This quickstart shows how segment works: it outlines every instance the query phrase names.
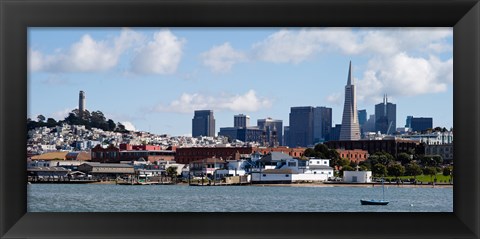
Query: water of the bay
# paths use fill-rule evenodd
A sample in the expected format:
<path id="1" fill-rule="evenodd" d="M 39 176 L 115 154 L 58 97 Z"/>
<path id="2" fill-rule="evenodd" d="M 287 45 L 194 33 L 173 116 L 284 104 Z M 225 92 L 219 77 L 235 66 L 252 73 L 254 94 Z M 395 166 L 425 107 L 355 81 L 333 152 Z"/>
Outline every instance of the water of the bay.
<path id="1" fill-rule="evenodd" d="M 141 186 L 119 185 L 79 184 L 30 184 L 27 189 L 28 212 L 453 212 L 453 187 L 420 188 L 385 186 L 385 199 L 391 202 L 386 206 L 364 206 L 360 205 L 360 199 L 382 199 L 382 187 L 312 187 L 304 186 L 300 187 L 290 186 L 231 186 L 197 187 L 178 185 L 157 185 Z"/>

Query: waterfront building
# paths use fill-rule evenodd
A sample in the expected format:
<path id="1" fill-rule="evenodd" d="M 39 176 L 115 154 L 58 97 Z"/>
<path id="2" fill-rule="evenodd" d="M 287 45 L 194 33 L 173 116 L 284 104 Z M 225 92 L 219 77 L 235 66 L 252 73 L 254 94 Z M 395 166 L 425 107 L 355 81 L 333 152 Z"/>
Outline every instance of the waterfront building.
<path id="1" fill-rule="evenodd" d="M 238 114 L 240 115 L 234 115 L 234 127 L 237 128 L 244 128 L 249 127 L 250 121 L 250 116 L 242 114 Z"/>
<path id="2" fill-rule="evenodd" d="M 202 160 L 206 158 L 211 158 L 213 157 L 218 158 L 222 158 L 226 160 L 233 159 L 240 159 L 240 154 L 251 154 L 254 152 L 252 147 L 182 147 L 176 149 L 175 160 L 176 162 L 184 164 L 188 164 L 193 161 L 198 160 Z"/>
<path id="3" fill-rule="evenodd" d="M 104 148 L 100 145 L 96 145 L 91 151 L 91 162 L 112 163 L 118 163 L 121 161 L 134 161 L 139 160 L 143 158 L 144 160 L 152 163 L 158 161 L 173 161 L 175 157 L 175 151 L 169 150 L 159 150 L 157 146 L 151 146 L 141 145 L 137 146 L 123 145 L 119 148 L 112 145 L 110 145 L 106 148 Z"/>
<path id="4" fill-rule="evenodd" d="M 78 166 L 78 170 L 87 174 L 93 175 L 97 178 L 103 178 L 101 177 L 110 178 L 116 178 L 122 175 L 133 175 L 135 172 L 133 165 L 114 163 L 104 163 L 92 162 L 88 162 Z"/>
<path id="5" fill-rule="evenodd" d="M 395 104 L 388 102 L 388 98 L 385 94 L 383 102 L 375 105 L 375 131 L 379 131 L 383 134 L 394 134 L 396 129 L 396 104 Z"/>
<path id="6" fill-rule="evenodd" d="M 412 131 L 420 132 L 425 131 L 429 129 L 433 129 L 433 118 L 431 117 L 413 117 L 409 120 L 411 120 L 411 125 Z"/>
<path id="7" fill-rule="evenodd" d="M 396 137 L 398 137 L 404 139 L 412 140 L 418 142 L 423 143 L 427 145 L 436 145 L 449 144 L 453 143 L 453 132 L 451 131 L 442 132 L 434 131 L 436 132 L 422 134 L 402 135 Z"/>
<path id="8" fill-rule="evenodd" d="M 299 158 L 303 157 L 304 153 L 306 149 L 305 147 L 290 148 L 285 146 L 281 146 L 279 147 L 259 147 L 253 148 L 253 151 L 262 155 L 266 155 L 272 152 L 277 152 L 282 153 L 294 158 Z"/>
<path id="9" fill-rule="evenodd" d="M 368 183 L 372 182 L 372 171 L 344 171 L 343 174 L 343 182 L 352 183 Z"/>
<path id="10" fill-rule="evenodd" d="M 189 163 L 189 174 L 192 176 L 199 177 L 203 176 L 207 177 L 211 177 L 218 173 L 217 171 L 220 170 L 225 170 L 226 168 L 227 162 L 225 161 L 221 158 L 206 158 L 204 159 L 196 160 Z"/>
<path id="11" fill-rule="evenodd" d="M 215 135 L 215 119 L 212 110 L 197 110 L 195 111 L 194 112 L 194 117 L 192 120 L 192 137 L 205 136 L 210 137 L 214 137 Z"/>
<path id="12" fill-rule="evenodd" d="M 453 143 L 448 143 L 446 144 L 430 144 L 425 146 L 425 155 L 438 155 L 442 157 L 444 161 L 444 162 L 449 163 L 453 162 Z"/>
<path id="13" fill-rule="evenodd" d="M 331 149 L 341 149 L 348 150 L 359 149 L 368 151 L 368 154 L 372 154 L 383 151 L 388 153 L 395 157 L 400 153 L 410 153 L 413 151 L 419 154 L 424 154 L 425 150 L 424 144 L 418 141 L 413 140 L 401 139 L 391 138 L 393 139 L 371 140 L 343 141 L 329 141 L 324 144 Z"/>
<path id="14" fill-rule="evenodd" d="M 33 156 L 32 155 L 31 160 L 41 161 L 54 160 L 66 160 L 66 156 L 68 153 L 68 151 L 53 151 L 55 152 L 50 152 L 38 155 Z"/>
<path id="15" fill-rule="evenodd" d="M 317 107 L 313 108 L 313 143 L 314 145 L 329 140 L 332 126 L 332 108 L 324 107 Z"/>
<path id="16" fill-rule="evenodd" d="M 302 160 L 291 158 L 280 158 L 274 167 L 267 167 L 263 170 L 252 171 L 251 176 L 252 183 L 286 183 L 303 182 L 307 181 L 311 182 L 316 181 L 327 181 L 329 177 L 333 177 L 333 168 L 329 166 L 329 159 L 321 159 L 313 158 L 306 160 Z"/>
<path id="17" fill-rule="evenodd" d="M 283 140 L 283 122 L 284 121 L 280 120 L 273 119 L 269 117 L 268 118 L 262 119 L 258 119 L 257 121 L 257 125 L 258 129 L 263 130 L 263 146 L 268 146 L 273 147 L 281 145 L 284 145 Z"/>
<path id="18" fill-rule="evenodd" d="M 289 137 L 288 147 L 305 147 L 313 145 L 313 106 L 304 106 L 302 107 L 291 107 L 291 111 L 289 115 L 289 123 L 290 121 L 289 130 Z"/>
<path id="19" fill-rule="evenodd" d="M 356 97 L 355 86 L 354 82 L 352 78 L 352 72 L 351 63 L 350 61 L 348 76 L 347 84 L 345 87 L 345 98 L 343 114 L 342 119 L 342 123 L 339 140 L 360 140 L 360 131 L 358 119 L 357 102 Z"/>
<path id="20" fill-rule="evenodd" d="M 340 158 L 345 158 L 349 160 L 358 164 L 360 162 L 367 160 L 369 155 L 368 152 L 369 151 L 358 149 L 349 150 L 341 149 L 336 149 L 336 150 L 339 154 Z"/>

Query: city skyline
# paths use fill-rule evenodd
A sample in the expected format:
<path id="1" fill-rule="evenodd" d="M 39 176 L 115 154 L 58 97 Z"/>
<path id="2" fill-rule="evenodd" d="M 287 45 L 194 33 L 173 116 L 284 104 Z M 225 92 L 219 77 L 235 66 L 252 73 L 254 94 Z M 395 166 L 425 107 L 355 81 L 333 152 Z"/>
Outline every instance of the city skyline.
<path id="1" fill-rule="evenodd" d="M 367 115 L 374 114 L 374 105 L 380 103 L 384 94 L 388 94 L 389 100 L 397 105 L 397 122 L 404 122 L 407 116 L 434 118 L 434 126 L 453 127 L 452 28 L 429 29 L 421 28 L 259 28 L 223 28 L 219 29 L 205 28 L 132 28 L 29 28 L 29 95 L 28 117 L 35 119 L 38 114 L 62 120 L 71 110 L 78 108 L 78 95 L 81 90 L 85 91 L 87 110 L 100 110 L 109 118 L 139 130 L 161 134 L 190 135 L 194 110 L 214 110 L 217 134 L 220 127 L 231 127 L 233 116 L 240 114 L 250 115 L 252 122 L 269 117 L 282 120 L 285 127 L 289 125 L 290 108 L 300 106 L 324 106 L 332 108 L 332 126 L 341 123 L 346 66 L 352 60 L 352 76 L 357 85 L 358 110 L 367 109 Z M 378 43 L 386 46 L 379 48 Z"/>

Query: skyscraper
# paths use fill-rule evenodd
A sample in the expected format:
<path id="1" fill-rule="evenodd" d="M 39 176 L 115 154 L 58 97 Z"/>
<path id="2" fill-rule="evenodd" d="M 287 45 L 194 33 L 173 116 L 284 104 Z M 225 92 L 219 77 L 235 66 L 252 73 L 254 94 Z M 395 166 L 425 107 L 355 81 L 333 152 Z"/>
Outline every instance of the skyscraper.
<path id="1" fill-rule="evenodd" d="M 322 142 L 329 140 L 329 138 L 332 126 L 332 108 L 324 107 L 315 107 L 313 110 L 313 142 L 314 144 Z"/>
<path id="2" fill-rule="evenodd" d="M 264 131 L 264 141 L 269 144 L 268 145 L 272 147 L 274 146 L 283 145 L 283 121 L 270 118 L 265 118 L 267 119 L 259 119 L 257 120 L 257 124 L 258 128 Z"/>
<path id="3" fill-rule="evenodd" d="M 415 131 L 420 132 L 425 131 L 428 129 L 433 129 L 433 118 L 431 117 L 412 117 L 411 120 L 411 127 L 412 131 Z"/>
<path id="4" fill-rule="evenodd" d="M 340 140 L 360 140 L 360 132 L 358 120 L 356 98 L 355 86 L 352 78 L 351 65 L 350 61 L 348 76 L 347 84 L 345 87 L 345 98 L 344 109 L 342 119 L 342 124 L 340 134 Z"/>
<path id="5" fill-rule="evenodd" d="M 85 106 L 86 101 L 85 99 L 85 95 L 84 91 L 80 91 L 79 94 L 79 115 L 81 119 L 83 116 L 84 111 L 85 113 L 85 108 L 86 104 Z"/>
<path id="6" fill-rule="evenodd" d="M 361 133 L 365 132 L 365 126 L 364 128 L 366 121 L 367 123 L 367 113 L 366 109 L 361 109 L 363 110 L 358 110 L 358 119 Z"/>
<path id="7" fill-rule="evenodd" d="M 234 127 L 237 128 L 245 128 L 249 126 L 250 118 L 248 115 L 240 114 L 238 115 L 234 115 Z"/>
<path id="8" fill-rule="evenodd" d="M 215 135 L 215 121 L 214 117 L 213 112 L 212 110 L 196 110 L 194 113 L 194 117 L 192 120 L 192 135 L 193 137 L 204 136 L 209 136 L 214 137 Z"/>
<path id="9" fill-rule="evenodd" d="M 291 107 L 291 111 L 289 115 L 289 134 L 288 139 L 289 137 L 288 147 L 305 147 L 313 145 L 313 106 L 304 106 L 302 107 Z"/>
<path id="10" fill-rule="evenodd" d="M 387 95 L 384 95 L 384 101 L 381 103 L 375 105 L 375 131 L 379 131 L 383 134 L 392 134 L 396 132 L 396 104 L 395 104 L 388 102 L 388 98 Z"/>

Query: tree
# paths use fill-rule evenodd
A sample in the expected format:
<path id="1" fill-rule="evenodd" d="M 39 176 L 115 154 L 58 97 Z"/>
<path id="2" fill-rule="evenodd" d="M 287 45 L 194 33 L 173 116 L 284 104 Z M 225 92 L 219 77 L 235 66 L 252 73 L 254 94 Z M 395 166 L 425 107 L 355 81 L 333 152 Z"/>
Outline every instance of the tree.
<path id="1" fill-rule="evenodd" d="M 430 175 L 431 179 L 432 183 L 433 181 L 433 176 L 435 176 L 437 172 L 436 168 L 434 167 L 427 167 L 423 169 L 423 173 L 426 175 Z"/>
<path id="2" fill-rule="evenodd" d="M 382 177 L 386 176 L 387 172 L 387 169 L 385 165 L 378 163 L 376 164 L 372 167 L 372 171 L 375 177 Z"/>
<path id="3" fill-rule="evenodd" d="M 423 166 L 428 167 L 434 167 L 440 165 L 443 161 L 442 157 L 437 155 L 425 155 L 420 157 L 420 162 Z"/>
<path id="4" fill-rule="evenodd" d="M 304 156 L 307 157 L 316 157 L 316 152 L 315 150 L 311 148 L 307 148 L 304 152 Z"/>
<path id="5" fill-rule="evenodd" d="M 177 174 L 177 167 L 171 166 L 166 169 L 166 173 L 168 177 L 169 176 L 172 180 L 172 181 L 176 182 Z"/>
<path id="6" fill-rule="evenodd" d="M 47 125 L 47 127 L 53 127 L 57 125 L 57 124 L 56 120 L 52 118 L 48 118 L 46 123 Z"/>
<path id="7" fill-rule="evenodd" d="M 451 182 L 451 177 L 453 170 L 454 169 L 450 166 L 448 167 L 443 168 L 443 175 L 446 176 L 450 176 L 450 180 Z"/>
<path id="8" fill-rule="evenodd" d="M 114 131 L 116 127 L 116 126 L 115 122 L 111 119 L 110 118 L 107 122 L 108 126 L 108 130 L 110 131 Z"/>
<path id="9" fill-rule="evenodd" d="M 410 163 L 406 165 L 405 170 L 405 174 L 409 176 L 413 176 L 416 180 L 416 176 L 421 175 L 423 173 L 422 170 L 418 164 L 414 163 Z"/>
<path id="10" fill-rule="evenodd" d="M 354 171 L 354 170 L 351 166 L 347 165 L 343 167 L 342 168 L 340 171 L 340 175 L 343 176 L 343 172 L 346 171 Z"/>
<path id="11" fill-rule="evenodd" d="M 46 118 L 44 117 L 46 116 L 44 116 L 40 114 L 40 115 L 37 116 L 38 123 L 39 122 L 44 122 Z"/>
<path id="12" fill-rule="evenodd" d="M 399 176 L 403 176 L 405 172 L 405 167 L 399 164 L 392 164 L 394 165 L 390 165 L 387 170 L 388 170 L 388 174 L 391 176 L 395 176 L 397 179 Z"/>
<path id="13" fill-rule="evenodd" d="M 349 160 L 345 158 L 342 158 L 337 161 L 337 166 L 343 167 L 348 166 L 350 166 L 350 160 Z"/>
<path id="14" fill-rule="evenodd" d="M 412 161 L 413 157 L 410 155 L 406 153 L 399 153 L 397 157 L 397 161 L 401 162 L 402 165 L 406 165 L 410 163 Z"/>
<path id="15" fill-rule="evenodd" d="M 361 171 L 366 171 L 371 170 L 372 167 L 369 161 L 367 160 L 359 162 L 359 166 L 363 169 L 365 169 Z"/>

